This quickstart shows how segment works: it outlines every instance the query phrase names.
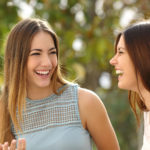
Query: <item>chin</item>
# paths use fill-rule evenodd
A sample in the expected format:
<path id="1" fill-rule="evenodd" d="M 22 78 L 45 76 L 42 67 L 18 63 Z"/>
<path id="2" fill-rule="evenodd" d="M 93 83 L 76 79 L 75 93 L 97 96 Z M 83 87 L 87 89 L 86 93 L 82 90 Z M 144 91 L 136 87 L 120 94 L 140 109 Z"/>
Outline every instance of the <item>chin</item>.
<path id="1" fill-rule="evenodd" d="M 122 84 L 119 84 L 118 82 L 118 88 L 125 90 L 132 90 L 130 88 Z"/>
<path id="2" fill-rule="evenodd" d="M 45 88 L 43 87 L 49 87 L 50 85 L 50 83 L 46 84 L 42 84 L 38 86 Z"/>
<path id="3" fill-rule="evenodd" d="M 50 86 L 50 83 L 43 83 L 36 85 L 41 88 L 45 88 Z"/>

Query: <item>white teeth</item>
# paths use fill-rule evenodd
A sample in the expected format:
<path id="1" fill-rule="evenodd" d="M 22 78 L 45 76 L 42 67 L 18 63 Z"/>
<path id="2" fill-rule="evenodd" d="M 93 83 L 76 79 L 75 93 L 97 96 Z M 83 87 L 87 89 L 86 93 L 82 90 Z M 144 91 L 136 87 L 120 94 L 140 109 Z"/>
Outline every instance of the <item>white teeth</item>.
<path id="1" fill-rule="evenodd" d="M 123 74 L 123 71 L 119 70 L 116 70 L 116 74 Z"/>
<path id="2" fill-rule="evenodd" d="M 37 73 L 42 75 L 46 75 L 50 72 L 48 71 L 36 71 Z"/>

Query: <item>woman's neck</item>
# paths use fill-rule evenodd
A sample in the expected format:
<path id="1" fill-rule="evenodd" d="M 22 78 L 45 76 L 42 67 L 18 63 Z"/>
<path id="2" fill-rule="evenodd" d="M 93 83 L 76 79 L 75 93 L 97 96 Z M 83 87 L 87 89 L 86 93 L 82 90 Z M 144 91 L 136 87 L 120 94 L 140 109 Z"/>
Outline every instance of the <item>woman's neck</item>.
<path id="1" fill-rule="evenodd" d="M 27 97 L 32 100 L 36 100 L 43 99 L 51 95 L 52 93 L 53 95 L 53 91 L 51 87 L 40 88 L 36 87 L 37 88 L 33 87 L 35 88 L 31 87 L 29 88 L 27 88 Z"/>
<path id="2" fill-rule="evenodd" d="M 27 87 L 27 97 L 32 100 L 38 100 L 43 99 L 49 96 L 54 93 L 52 87 L 53 86 L 49 86 L 44 88 L 32 87 Z M 57 83 L 56 88 L 57 89 L 61 87 L 63 85 L 59 83 Z"/>

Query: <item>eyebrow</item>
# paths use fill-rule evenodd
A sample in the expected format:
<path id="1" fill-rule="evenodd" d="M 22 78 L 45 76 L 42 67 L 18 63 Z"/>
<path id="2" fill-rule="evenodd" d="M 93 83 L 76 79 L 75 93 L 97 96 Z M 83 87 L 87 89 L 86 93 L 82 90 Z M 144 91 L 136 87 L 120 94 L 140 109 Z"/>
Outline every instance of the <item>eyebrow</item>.
<path id="1" fill-rule="evenodd" d="M 117 50 L 123 49 L 124 50 L 126 49 L 123 47 L 117 47 Z"/>
<path id="2" fill-rule="evenodd" d="M 41 49 L 37 49 L 39 48 L 35 49 L 31 49 L 30 51 L 37 51 L 41 52 L 43 50 Z M 49 51 L 56 49 L 56 47 L 53 47 L 48 50 Z"/>

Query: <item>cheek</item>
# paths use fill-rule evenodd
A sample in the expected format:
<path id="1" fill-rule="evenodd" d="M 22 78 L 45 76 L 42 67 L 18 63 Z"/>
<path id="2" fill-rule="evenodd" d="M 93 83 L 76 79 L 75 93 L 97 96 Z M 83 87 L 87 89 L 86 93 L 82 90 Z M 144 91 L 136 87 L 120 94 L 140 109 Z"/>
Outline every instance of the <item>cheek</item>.
<path id="1" fill-rule="evenodd" d="M 128 82 L 134 82 L 134 84 L 136 80 L 136 76 L 135 72 L 131 66 L 128 68 L 127 77 L 128 75 L 128 80 L 131 80 Z"/>
<path id="2" fill-rule="evenodd" d="M 54 69 L 58 64 L 57 57 L 55 58 L 53 58 L 52 62 Z"/>
<path id="3" fill-rule="evenodd" d="M 27 69 L 26 67 L 27 71 L 28 78 L 32 76 L 34 72 L 34 70 L 36 67 L 37 62 L 36 62 L 31 59 L 30 58 L 27 62 Z"/>
<path id="4" fill-rule="evenodd" d="M 134 91 L 137 87 L 137 79 L 136 74 L 134 70 L 130 68 L 129 70 L 128 79 L 128 83 L 130 86 L 135 88 Z"/>
<path id="5" fill-rule="evenodd" d="M 40 61 L 39 59 L 35 58 L 31 57 L 33 58 L 29 58 L 27 62 L 27 70 L 28 68 L 32 69 L 37 66 L 39 65 Z"/>
<path id="6" fill-rule="evenodd" d="M 136 74 L 135 69 L 132 63 L 130 62 L 128 65 L 128 69 L 130 73 L 130 75 L 134 78 L 136 78 Z"/>
<path id="7" fill-rule="evenodd" d="M 129 74 L 132 78 L 136 78 L 136 74 L 134 66 L 130 58 L 129 59 L 129 55 L 126 59 L 126 61 L 124 62 L 126 66 L 126 72 L 130 73 Z"/>

